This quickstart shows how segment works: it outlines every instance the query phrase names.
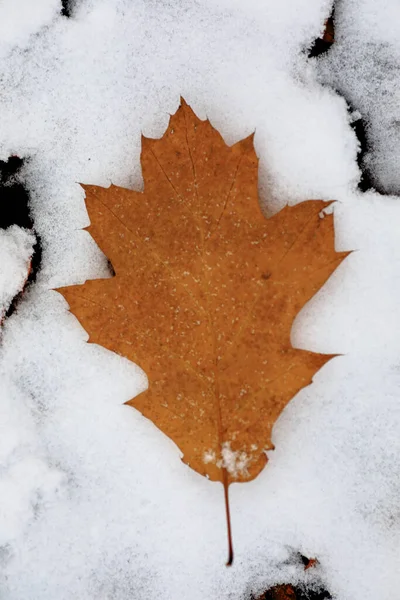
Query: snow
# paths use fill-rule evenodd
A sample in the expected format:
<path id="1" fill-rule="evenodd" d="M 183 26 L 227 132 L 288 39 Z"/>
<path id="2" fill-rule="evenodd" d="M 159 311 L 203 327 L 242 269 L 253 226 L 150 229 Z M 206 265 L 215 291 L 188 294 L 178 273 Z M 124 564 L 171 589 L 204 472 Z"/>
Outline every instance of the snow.
<path id="1" fill-rule="evenodd" d="M 222 466 L 225 468 L 229 474 L 235 478 L 242 476 L 248 476 L 248 472 L 247 468 L 250 462 L 251 457 L 244 452 L 233 451 L 229 442 L 225 442 L 222 446 L 221 454 L 222 456 L 222 460 L 217 462 L 218 465 L 220 461 Z"/>
<path id="2" fill-rule="evenodd" d="M 0 4 L 0 53 L 5 53 L 13 47 L 26 48 L 29 44 L 29 37 L 39 31 L 59 15 L 59 4 L 58 0 L 42 0 L 39 2 L 31 3 L 24 0 L 3 0 Z"/>
<path id="3" fill-rule="evenodd" d="M 221 450 L 220 457 L 217 457 L 216 453 L 212 450 L 207 450 L 203 455 L 203 461 L 205 464 L 214 463 L 219 467 L 223 467 L 233 478 L 238 478 L 241 476 L 249 476 L 248 470 L 247 468 L 252 458 L 244 452 L 236 451 L 232 450 L 230 442 L 223 442 Z M 254 445 L 254 450 L 258 447 Z"/>
<path id="4" fill-rule="evenodd" d="M 342 93 L 350 103 L 360 111 L 367 125 L 367 137 L 370 147 L 365 157 L 365 165 L 371 174 L 375 186 L 381 191 L 388 194 L 400 194 L 400 176 L 398 167 L 400 158 L 400 94 L 398 84 L 400 73 L 400 45 L 398 32 L 399 4 L 392 0 L 383 0 L 378 3 L 373 0 L 347 0 L 336 4 L 335 17 L 337 34 L 335 43 L 331 50 L 319 63 L 320 82 L 329 84 Z"/>
<path id="5" fill-rule="evenodd" d="M 30 262 L 33 252 L 33 246 L 35 242 L 34 234 L 25 229 L 14 225 L 4 230 L 0 230 L 0 254 L 2 261 L 2 267 L 0 273 L 0 320 L 9 307 L 12 300 L 23 288 L 29 273 Z"/>
<path id="6" fill-rule="evenodd" d="M 76 0 L 70 20 L 60 15 L 57 1 L 4 1 L 0 2 L 0 62 L 2 85 L 0 100 L 0 160 L 14 154 L 27 158 L 20 176 L 31 194 L 34 223 L 43 245 L 42 270 L 10 319 L 2 326 L 0 353 L 0 596 L 6 600 L 143 600 L 158 597 L 174 600 L 248 599 L 250 594 L 284 581 L 322 582 L 337 600 L 390 600 L 399 582 L 400 412 L 398 397 L 400 370 L 400 251 L 398 242 L 400 203 L 397 197 L 358 191 L 357 143 L 345 100 L 333 90 L 341 89 L 370 124 L 372 148 L 367 158 L 381 190 L 398 193 L 398 33 L 395 29 L 397 1 L 343 0 L 337 8 L 336 42 L 325 57 L 308 59 L 306 50 L 321 31 L 332 6 L 324 0 L 283 0 L 279 3 L 233 0 L 189 0 L 178 2 L 139 0 Z M 299 348 L 338 354 L 287 407 L 274 428 L 269 464 L 254 482 L 230 486 L 235 562 L 229 570 L 224 566 L 227 551 L 222 487 L 196 474 L 181 462 L 179 450 L 154 425 L 123 403 L 147 387 L 146 377 L 139 367 L 95 345 L 84 344 L 88 337 L 53 288 L 110 275 L 107 261 L 83 227 L 89 225 L 79 182 L 141 188 L 140 135 L 161 136 L 182 95 L 202 119 L 207 115 L 230 144 L 256 131 L 255 144 L 260 160 L 260 198 L 267 213 L 307 198 L 335 199 L 336 250 L 355 250 L 296 318 L 291 341 Z M 1 310 L 23 283 L 33 241 L 29 232 L 13 227 L 0 233 L 0 288 Z M 318 559 L 320 564 L 304 573 L 297 552 Z"/>

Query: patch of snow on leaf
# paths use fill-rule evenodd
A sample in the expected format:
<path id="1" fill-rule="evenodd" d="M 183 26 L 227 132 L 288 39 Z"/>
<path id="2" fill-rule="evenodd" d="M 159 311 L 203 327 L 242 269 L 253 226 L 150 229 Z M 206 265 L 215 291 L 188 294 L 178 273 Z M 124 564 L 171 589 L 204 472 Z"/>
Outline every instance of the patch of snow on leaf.
<path id="1" fill-rule="evenodd" d="M 221 454 L 223 459 L 219 462 L 218 466 L 225 468 L 229 474 L 236 478 L 240 476 L 244 476 L 248 475 L 247 467 L 252 459 L 245 452 L 241 451 L 234 451 L 232 450 L 230 442 L 225 442 L 222 446 Z"/>
<path id="2" fill-rule="evenodd" d="M 216 460 L 216 454 L 213 450 L 209 450 L 204 453 L 203 458 L 204 463 L 206 464 L 214 462 L 215 464 Z"/>

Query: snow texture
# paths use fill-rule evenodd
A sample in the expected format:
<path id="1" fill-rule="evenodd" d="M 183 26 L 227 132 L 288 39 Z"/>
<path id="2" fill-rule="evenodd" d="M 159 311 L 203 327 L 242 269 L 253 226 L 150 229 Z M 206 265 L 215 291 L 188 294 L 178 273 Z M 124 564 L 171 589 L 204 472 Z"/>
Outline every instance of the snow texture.
<path id="1" fill-rule="evenodd" d="M 29 47 L 30 41 L 30 36 L 37 33 L 54 20 L 59 13 L 60 9 L 59 0 L 41 0 L 35 3 L 24 0 L 2 0 L 0 4 L 0 54 L 6 54 L 13 46 L 21 49 Z"/>
<path id="2" fill-rule="evenodd" d="M 33 246 L 35 243 L 35 238 L 33 234 L 27 230 L 14 225 L 5 230 L 0 230 L 0 255 L 1 259 L 0 282 L 0 318 L 5 313 L 14 297 L 22 290 L 29 273 L 30 262 L 33 252 Z"/>
<path id="3" fill-rule="evenodd" d="M 347 0 L 338 2 L 335 10 L 336 40 L 331 50 L 319 63 L 320 81 L 330 85 L 342 93 L 351 105 L 361 112 L 366 124 L 369 149 L 365 157 L 365 167 L 368 171 L 375 187 L 384 193 L 400 194 L 400 91 L 399 87 L 400 71 L 400 42 L 399 29 L 400 7 L 396 0 Z"/>
<path id="4" fill-rule="evenodd" d="M 370 123 L 373 144 L 369 159 L 384 190 L 398 191 L 398 151 L 396 143 L 398 112 L 398 32 L 394 30 L 397 0 L 386 0 L 378 6 L 370 0 L 343 0 L 337 8 L 337 41 L 325 58 L 307 59 L 307 50 L 321 31 L 332 6 L 326 0 L 231 0 L 76 0 L 71 18 L 61 17 L 61 3 L 48 0 L 0 1 L 0 65 L 2 86 L 0 100 L 0 160 L 16 155 L 27 158 L 20 176 L 30 191 L 32 216 L 43 247 L 42 269 L 15 312 L 2 326 L 0 352 L 0 597 L 7 600 L 240 600 L 281 581 L 322 581 L 337 600 L 391 600 L 398 586 L 400 521 L 400 405 L 398 395 L 400 383 L 400 203 L 398 198 L 358 192 L 357 144 L 346 102 L 333 89 L 343 89 Z M 286 408 L 274 428 L 269 464 L 255 481 L 230 486 L 235 558 L 232 568 L 224 568 L 227 553 L 222 486 L 197 475 L 181 462 L 178 448 L 150 422 L 123 403 L 147 387 L 147 379 L 140 367 L 95 345 L 85 343 L 88 337 L 54 287 L 110 275 L 107 261 L 83 227 L 89 225 L 80 182 L 141 188 L 140 135 L 161 136 L 182 95 L 202 119 L 207 115 L 230 144 L 256 131 L 255 142 L 260 161 L 260 197 L 267 214 L 306 198 L 335 199 L 336 250 L 356 249 L 295 320 L 291 342 L 299 348 L 338 354 Z M 13 227 L 0 235 L 1 303 L 20 287 L 32 242 L 28 233 Z M 318 559 L 320 564 L 304 573 L 298 552 Z"/>

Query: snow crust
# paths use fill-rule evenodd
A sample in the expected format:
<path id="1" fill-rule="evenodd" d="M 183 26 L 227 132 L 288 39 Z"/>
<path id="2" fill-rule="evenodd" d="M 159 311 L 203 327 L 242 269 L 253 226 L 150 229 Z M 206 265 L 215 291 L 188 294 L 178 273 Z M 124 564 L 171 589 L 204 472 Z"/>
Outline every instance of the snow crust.
<path id="1" fill-rule="evenodd" d="M 398 586 L 400 522 L 400 402 L 400 302 L 399 198 L 358 192 L 357 144 L 345 101 L 323 82 L 352 90 L 355 108 L 368 115 L 375 142 L 371 157 L 383 187 L 398 178 L 397 151 L 387 126 L 396 120 L 395 86 L 399 70 L 378 62 L 381 55 L 396 58 L 398 38 L 393 29 L 395 0 L 374 7 L 372 0 L 344 0 L 338 8 L 337 42 L 325 59 L 308 59 L 306 50 L 321 31 L 332 6 L 324 0 L 283 0 L 279 2 L 211 0 L 185 1 L 118 0 L 76 1 L 71 19 L 59 15 L 56 1 L 36 0 L 34 19 L 31 2 L 0 2 L 1 33 L 0 159 L 16 154 L 28 158 L 21 174 L 32 197 L 32 214 L 43 245 L 43 267 L 36 282 L 0 333 L 0 596 L 6 600 L 143 600 L 161 597 L 170 600 L 240 600 L 279 581 L 322 580 L 337 600 L 391 600 Z M 178 448 L 139 413 L 122 404 L 147 387 L 146 377 L 139 367 L 95 345 L 84 344 L 88 337 L 53 288 L 110 275 L 106 260 L 83 227 L 89 225 L 79 182 L 141 188 L 140 135 L 161 136 L 182 95 L 202 119 L 207 115 L 230 144 L 256 130 L 255 142 L 260 161 L 260 197 L 267 213 L 307 198 L 335 199 L 336 249 L 354 251 L 296 319 L 291 341 L 299 348 L 338 354 L 288 406 L 274 427 L 269 464 L 255 481 L 230 487 L 235 563 L 226 570 L 226 538 L 222 487 L 197 475 L 181 462 Z M 4 302 L 20 284 L 32 243 L 27 232 L 13 228 L 0 234 L 0 297 Z M 304 573 L 297 552 L 319 559 L 319 566 Z"/>

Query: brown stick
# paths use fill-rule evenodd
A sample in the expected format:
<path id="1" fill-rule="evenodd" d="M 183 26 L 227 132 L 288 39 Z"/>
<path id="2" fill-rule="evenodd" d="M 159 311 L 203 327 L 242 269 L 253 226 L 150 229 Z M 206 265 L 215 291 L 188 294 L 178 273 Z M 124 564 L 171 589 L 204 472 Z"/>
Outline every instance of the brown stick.
<path id="1" fill-rule="evenodd" d="M 228 558 L 226 566 L 232 566 L 234 556 L 233 549 L 231 522 L 230 511 L 229 498 L 228 487 L 229 487 L 227 474 L 226 469 L 223 469 L 223 477 L 224 497 L 225 501 L 226 521 L 227 525 L 228 547 Z"/>

